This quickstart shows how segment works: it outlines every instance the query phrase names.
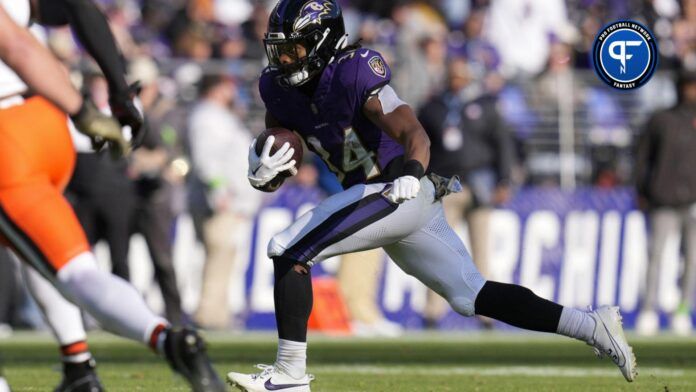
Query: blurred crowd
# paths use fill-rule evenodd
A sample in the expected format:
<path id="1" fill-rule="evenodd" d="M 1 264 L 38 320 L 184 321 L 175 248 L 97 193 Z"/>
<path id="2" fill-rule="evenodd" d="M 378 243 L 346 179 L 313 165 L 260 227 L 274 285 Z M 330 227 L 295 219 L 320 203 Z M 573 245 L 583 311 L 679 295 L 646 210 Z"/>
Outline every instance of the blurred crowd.
<path id="1" fill-rule="evenodd" d="M 621 186 L 632 183 L 635 142 L 649 114 L 677 102 L 676 75 L 696 68 L 696 0 L 340 0 L 351 40 L 381 52 L 393 70 L 393 86 L 401 98 L 415 107 L 434 144 L 432 168 L 445 175 L 459 174 L 469 191 L 445 205 L 450 221 L 467 219 L 470 234 L 485 231 L 487 209 L 507 202 L 515 188 L 526 184 L 565 185 L 563 175 L 572 177 L 571 185 Z M 273 0 L 99 0 L 129 65 L 129 81 L 139 81 L 150 134 L 144 144 L 129 160 L 115 161 L 82 149 L 69 194 L 92 242 L 108 241 L 114 273 L 127 278 L 128 237 L 135 231 L 145 236 L 170 319 L 196 322 L 205 327 L 225 328 L 230 316 L 218 310 L 226 300 L 232 258 L 241 241 L 229 233 L 248 231 L 255 213 L 266 197 L 250 188 L 245 178 L 247 148 L 252 138 L 263 130 L 263 109 L 257 90 L 258 77 L 266 62 L 262 41 Z M 619 19 L 632 19 L 647 25 L 659 39 L 659 72 L 648 86 L 632 94 L 616 92 L 599 83 L 588 56 L 596 34 L 604 24 Z M 193 217 L 197 235 L 207 254 L 201 300 L 195 315 L 183 315 L 171 258 L 173 219 L 185 212 Z M 108 111 L 106 82 L 75 43 L 68 28 L 47 31 L 48 46 L 72 69 L 75 79 L 100 107 Z M 317 186 L 327 195 L 340 188 L 320 161 L 310 160 L 295 181 L 304 186 Z M 570 173 L 563 173 L 561 132 L 566 127 L 572 136 Z M 485 260 L 480 239 L 470 238 L 475 260 Z M 0 326 L 11 312 L 0 302 Z"/>

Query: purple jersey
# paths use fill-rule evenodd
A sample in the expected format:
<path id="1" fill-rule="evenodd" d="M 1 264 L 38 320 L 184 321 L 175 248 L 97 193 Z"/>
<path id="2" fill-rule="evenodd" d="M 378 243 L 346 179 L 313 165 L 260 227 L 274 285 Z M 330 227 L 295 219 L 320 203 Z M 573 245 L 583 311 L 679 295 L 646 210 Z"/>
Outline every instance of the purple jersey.
<path id="1" fill-rule="evenodd" d="M 370 121 L 363 113 L 362 109 L 369 96 L 390 81 L 391 72 L 379 52 L 363 48 L 341 54 L 336 60 L 327 66 L 321 76 L 313 96 L 309 97 L 297 88 L 282 87 L 277 80 L 278 75 L 275 71 L 265 70 L 260 79 L 260 93 L 269 113 L 285 127 L 295 131 L 304 139 L 309 149 L 318 154 L 336 175 L 345 189 L 356 184 L 393 180 L 388 173 L 393 171 L 395 165 L 402 162 L 404 151 L 401 145 Z"/>

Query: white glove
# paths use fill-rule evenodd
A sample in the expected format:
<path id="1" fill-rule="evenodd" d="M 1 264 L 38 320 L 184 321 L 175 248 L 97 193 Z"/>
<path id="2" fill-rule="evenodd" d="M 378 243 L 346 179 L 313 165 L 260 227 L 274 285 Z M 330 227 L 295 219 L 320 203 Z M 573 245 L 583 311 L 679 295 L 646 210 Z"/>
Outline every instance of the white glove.
<path id="1" fill-rule="evenodd" d="M 285 171 L 289 171 L 293 176 L 297 174 L 296 161 L 292 159 L 295 150 L 287 142 L 274 154 L 270 156 L 270 152 L 275 140 L 275 136 L 269 136 L 266 140 L 261 155 L 257 155 L 255 150 L 256 146 L 256 139 L 254 139 L 250 145 L 248 159 L 249 163 L 248 178 L 252 186 L 257 187 L 261 187 L 265 185 L 279 174 Z"/>
<path id="2" fill-rule="evenodd" d="M 394 203 L 403 203 L 404 201 L 416 198 L 420 190 L 420 181 L 415 177 L 409 175 L 396 178 L 398 179 L 394 180 L 392 188 L 387 195 L 387 198 Z"/>

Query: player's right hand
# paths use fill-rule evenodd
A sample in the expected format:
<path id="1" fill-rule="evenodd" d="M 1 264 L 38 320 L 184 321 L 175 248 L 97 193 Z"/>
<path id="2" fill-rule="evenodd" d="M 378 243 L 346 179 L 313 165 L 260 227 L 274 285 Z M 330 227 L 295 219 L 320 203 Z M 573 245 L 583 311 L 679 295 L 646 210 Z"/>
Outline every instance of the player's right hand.
<path id="1" fill-rule="evenodd" d="M 420 190 L 420 181 L 415 177 L 408 175 L 397 178 L 394 181 L 392 187 L 388 194 L 386 195 L 388 199 L 394 203 L 400 204 L 408 200 L 411 200 L 417 197 Z"/>
<path id="2" fill-rule="evenodd" d="M 84 100 L 80 109 L 77 113 L 70 116 L 77 130 L 90 138 L 95 151 L 100 151 L 106 144 L 114 157 L 127 156 L 130 152 L 131 148 L 129 143 L 125 139 L 122 133 L 120 124 L 114 119 L 101 113 L 93 103 L 88 100 Z"/>
<path id="3" fill-rule="evenodd" d="M 275 141 L 275 136 L 269 136 L 266 140 L 260 155 L 256 154 L 256 139 L 254 139 L 250 145 L 248 159 L 249 164 L 248 175 L 248 179 L 252 186 L 259 188 L 264 186 L 279 174 L 287 170 L 293 175 L 297 175 L 296 161 L 292 159 L 295 150 L 287 142 L 272 155 L 270 153 Z"/>

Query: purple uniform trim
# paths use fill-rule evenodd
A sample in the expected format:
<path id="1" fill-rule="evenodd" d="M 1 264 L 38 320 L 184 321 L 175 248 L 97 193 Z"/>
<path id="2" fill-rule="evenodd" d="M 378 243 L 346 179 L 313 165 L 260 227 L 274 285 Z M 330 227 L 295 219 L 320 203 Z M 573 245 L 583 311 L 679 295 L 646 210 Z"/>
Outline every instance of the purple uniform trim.
<path id="1" fill-rule="evenodd" d="M 312 260 L 326 248 L 352 235 L 373 223 L 387 216 L 397 210 L 398 204 L 392 203 L 382 195 L 383 191 L 371 194 L 339 210 L 330 216 L 284 252 L 283 257 L 306 263 Z"/>

